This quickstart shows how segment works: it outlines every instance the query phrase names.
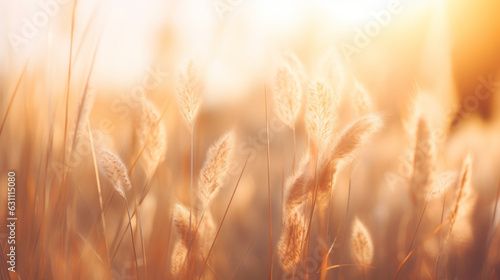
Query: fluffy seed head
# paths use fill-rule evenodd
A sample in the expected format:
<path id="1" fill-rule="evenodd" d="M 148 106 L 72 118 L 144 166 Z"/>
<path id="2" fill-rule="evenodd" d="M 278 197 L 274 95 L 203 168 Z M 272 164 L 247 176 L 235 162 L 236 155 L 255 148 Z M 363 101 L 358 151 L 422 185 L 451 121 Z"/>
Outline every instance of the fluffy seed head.
<path id="1" fill-rule="evenodd" d="M 321 150 L 325 147 L 325 144 L 329 142 L 336 123 L 334 112 L 338 108 L 339 99 L 337 95 L 333 93 L 332 89 L 325 83 L 321 81 L 317 81 L 310 84 L 309 89 L 305 116 L 306 128 L 309 136 L 318 149 Z"/>
<path id="2" fill-rule="evenodd" d="M 131 184 L 128 175 L 126 167 L 119 157 L 108 150 L 103 149 L 99 151 L 98 162 L 99 168 L 102 174 L 113 186 L 118 193 L 126 199 L 126 191 L 131 190 Z"/>
<path id="3" fill-rule="evenodd" d="M 378 115 L 367 115 L 347 127 L 341 134 L 333 148 L 329 153 L 319 159 L 318 186 L 317 201 L 320 206 L 326 206 L 330 198 L 332 187 L 330 186 L 334 185 L 336 173 L 341 162 L 351 159 L 363 146 L 372 134 L 379 130 L 383 125 L 383 119 Z"/>
<path id="4" fill-rule="evenodd" d="M 186 273 L 187 265 L 184 264 L 184 260 L 185 260 L 187 256 L 188 248 L 186 245 L 179 241 L 176 243 L 172 253 L 171 270 L 173 275 L 177 277 L 180 277 L 180 275 L 186 275 Z"/>
<path id="5" fill-rule="evenodd" d="M 301 205 L 303 205 L 307 198 L 308 193 L 307 187 L 311 181 L 309 175 L 310 159 L 309 154 L 307 154 L 301 161 L 298 168 L 295 173 L 288 178 L 285 188 L 286 194 L 284 209 L 284 213 L 288 213 L 295 209 Z"/>
<path id="6" fill-rule="evenodd" d="M 305 223 L 301 208 L 294 210 L 286 215 L 283 228 L 280 239 L 277 245 L 277 253 L 280 258 L 280 264 L 284 271 L 288 273 L 292 273 L 300 262 L 303 248 L 303 242 L 306 231 Z"/>
<path id="7" fill-rule="evenodd" d="M 429 126 L 427 122 L 424 118 L 420 118 L 417 125 L 416 136 L 413 159 L 413 172 L 410 180 L 410 184 L 413 202 L 416 203 L 421 198 L 430 182 L 434 171 L 434 155 L 435 151 L 433 146 L 433 142 L 431 138 L 431 134 Z"/>
<path id="8" fill-rule="evenodd" d="M 185 245 L 188 246 L 190 237 L 192 232 L 194 231 L 193 226 L 191 227 L 191 231 L 190 233 L 189 223 L 189 219 L 190 215 L 189 211 L 186 207 L 179 203 L 174 204 L 173 215 L 173 220 L 178 233 L 179 233 L 181 242 Z"/>
<path id="9" fill-rule="evenodd" d="M 201 171 L 198 188 L 199 188 L 199 196 L 201 201 L 206 204 L 222 187 L 227 175 L 234 144 L 234 135 L 232 131 L 223 136 L 213 145 L 209 149 L 205 162 Z"/>
<path id="10" fill-rule="evenodd" d="M 138 125 L 137 134 L 141 148 L 142 146 L 147 145 L 143 155 L 146 161 L 148 173 L 154 172 L 158 164 L 162 161 L 165 156 L 167 146 L 166 141 L 166 134 L 165 129 L 160 122 L 160 115 L 155 106 L 150 101 L 144 98 L 141 101 Z"/>
<path id="11" fill-rule="evenodd" d="M 300 81 L 289 65 L 285 64 L 284 66 L 278 68 L 276 74 L 273 87 L 274 91 L 274 95 L 275 110 L 276 114 L 285 124 L 291 128 L 293 128 L 298 114 L 299 114 L 301 103 L 301 90 Z"/>
<path id="12" fill-rule="evenodd" d="M 177 91 L 177 95 L 179 104 L 181 108 L 181 112 L 183 117 L 187 124 L 189 129 L 191 130 L 193 126 L 198 113 L 201 102 L 201 98 L 203 87 L 199 74 L 197 67 L 192 60 L 190 61 L 185 72 L 181 73 L 178 80 Z"/>
<path id="13" fill-rule="evenodd" d="M 370 235 L 368 231 L 361 221 L 357 218 L 354 219 L 351 240 L 351 253 L 354 260 L 358 264 L 363 267 L 370 266 L 373 260 L 374 252 L 373 244 Z"/>

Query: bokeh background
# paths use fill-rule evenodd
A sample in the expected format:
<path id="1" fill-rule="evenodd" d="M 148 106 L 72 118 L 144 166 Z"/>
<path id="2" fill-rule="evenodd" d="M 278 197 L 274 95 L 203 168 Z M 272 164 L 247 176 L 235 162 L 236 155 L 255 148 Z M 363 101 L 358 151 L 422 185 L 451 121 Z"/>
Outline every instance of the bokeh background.
<path id="1" fill-rule="evenodd" d="M 321 63 L 327 61 L 333 64 L 333 77 L 341 105 L 338 112 L 339 130 L 359 117 L 352 100 L 358 83 L 368 90 L 372 103 L 371 112 L 382 112 L 387 116 L 384 128 L 356 161 L 360 175 L 352 176 L 352 163 L 342 168 L 333 194 L 329 238 L 321 241 L 313 232 L 311 255 L 325 243 L 330 247 L 337 232 L 341 242 L 336 243 L 328 264 L 352 263 L 344 236 L 349 237 L 352 217 L 360 217 L 371 233 L 375 246 L 374 269 L 366 276 L 370 279 L 391 279 L 405 255 L 399 239 L 406 222 L 409 200 L 405 183 L 407 155 L 411 142 L 405 134 L 405 122 L 412 99 L 426 117 L 436 137 L 436 170 L 459 169 L 467 153 L 474 157 L 473 184 L 479 198 L 472 212 L 473 237 L 469 244 L 452 252 L 455 257 L 444 268 L 448 279 L 493 279 L 498 278 L 498 256 L 491 257 L 490 248 L 498 238 L 499 213 L 494 216 L 499 181 L 500 143 L 499 91 L 500 87 L 500 2 L 487 0 L 470 1 L 418 0 L 354 0 L 292 1 L 236 0 L 138 1 L 0 0 L 0 118 L 4 122 L 0 138 L 0 177 L 4 187 L 8 170 L 16 170 L 18 183 L 18 273 L 9 275 L 14 279 L 132 279 L 136 276 L 130 237 L 126 234 L 108 271 L 100 257 L 105 249 L 103 239 L 92 235 L 92 227 L 100 221 L 99 203 L 87 135 L 82 137 L 71 161 L 71 174 L 67 182 L 61 179 L 66 128 L 73 128 L 80 98 L 85 91 L 93 92 L 95 99 L 89 121 L 96 142 L 107 143 L 130 168 L 141 149 L 135 134 L 139 96 L 145 95 L 164 115 L 160 124 L 166 128 L 167 154 L 152 177 L 148 178 L 146 165 L 140 161 L 131 174 L 132 186 L 138 192 L 146 185 L 151 189 L 141 206 L 148 268 L 141 267 L 141 276 L 151 279 L 174 279 L 169 269 L 172 247 L 178 237 L 171 223 L 173 203 L 189 201 L 190 159 L 190 132 L 183 122 L 176 97 L 179 74 L 191 60 L 198 65 L 205 88 L 202 105 L 195 132 L 194 175 L 199 173 L 209 146 L 231 128 L 237 132 L 236 155 L 227 181 L 213 206 L 216 225 L 220 222 L 247 155 L 249 160 L 211 258 L 211 265 L 218 279 L 229 279 L 251 242 L 251 246 L 236 274 L 236 279 L 263 279 L 269 275 L 269 246 L 266 139 L 266 95 L 268 104 L 273 243 L 278 241 L 282 225 L 283 184 L 292 173 L 293 157 L 299 160 L 307 153 L 308 141 L 302 112 L 296 124 L 297 140 L 295 153 L 291 131 L 275 116 L 272 86 L 274 75 L 284 56 L 293 54 L 301 66 L 304 97 L 307 91 L 306 84 L 324 69 Z M 401 279 L 442 279 L 434 267 L 438 241 L 432 240 L 403 274 Z M 113 198 L 106 216 L 108 240 L 114 240 L 128 219 L 122 200 Z M 453 204 L 452 191 L 446 200 L 430 205 L 426 213 L 429 223 L 421 228 L 422 235 L 431 232 L 439 223 L 444 202 Z M 328 272 L 327 279 L 361 279 L 362 275 L 356 268 L 346 267 Z M 0 198 L 0 217 L 6 217 L 6 190 L 2 187 Z M 103 198 L 106 202 L 115 190 L 109 184 L 103 183 Z M 274 278 L 287 279 L 280 267 L 275 254 Z M 67 189 L 67 200 L 61 211 L 58 205 L 62 189 Z M 321 258 L 313 256 L 310 271 L 318 270 Z M 345 218 L 350 185 L 350 218 Z M 392 173 L 403 180 L 387 180 Z M 54 215 L 62 211 L 64 219 Z"/>

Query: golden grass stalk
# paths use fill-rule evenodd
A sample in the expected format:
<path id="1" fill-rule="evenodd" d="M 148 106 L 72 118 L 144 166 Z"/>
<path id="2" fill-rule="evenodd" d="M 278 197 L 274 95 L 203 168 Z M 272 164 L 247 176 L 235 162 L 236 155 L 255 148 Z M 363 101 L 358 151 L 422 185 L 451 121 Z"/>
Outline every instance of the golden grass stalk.
<path id="1" fill-rule="evenodd" d="M 363 223 L 357 218 L 355 218 L 353 224 L 352 234 L 351 239 L 351 254 L 355 262 L 359 265 L 361 269 L 364 275 L 364 267 L 370 266 L 372 263 L 374 255 L 374 249 L 372 241 L 370 234 Z"/>
<path id="2" fill-rule="evenodd" d="M 233 151 L 234 145 L 234 132 L 232 131 L 222 136 L 218 141 L 209 148 L 206 159 L 200 174 L 198 190 L 198 198 L 203 206 L 203 210 L 200 218 L 198 221 L 194 220 L 194 228 L 196 228 L 188 239 L 188 243 L 186 245 L 187 251 L 186 258 L 182 259 L 180 265 L 182 269 L 186 260 L 198 238 L 198 232 L 200 229 L 201 225 L 204 225 L 204 230 L 202 230 L 202 234 L 206 237 L 213 232 L 213 221 L 210 214 L 206 215 L 209 217 L 204 222 L 203 220 L 207 211 L 210 202 L 222 187 L 227 176 Z M 192 225 L 189 224 L 188 228 L 193 229 Z"/>
<path id="3" fill-rule="evenodd" d="M 323 150 L 326 144 L 330 142 L 332 133 L 336 124 L 335 116 L 333 113 L 337 108 L 339 104 L 339 98 L 336 92 L 335 95 L 330 87 L 324 81 L 317 80 L 309 85 L 305 115 L 306 130 L 310 138 L 318 150 Z"/>
<path id="4" fill-rule="evenodd" d="M 133 249 L 134 253 L 134 260 L 136 267 L 136 272 L 138 279 L 140 279 L 138 266 L 137 259 L 137 254 L 135 246 L 135 241 L 133 232 L 132 227 L 132 218 L 130 213 L 130 209 L 127 197 L 125 193 L 131 189 L 131 184 L 128 175 L 126 167 L 119 157 L 108 150 L 103 148 L 99 152 L 99 158 L 98 162 L 101 173 L 113 186 L 116 192 L 120 194 L 124 198 L 126 205 L 129 221 L 132 244 Z"/>
<path id="5" fill-rule="evenodd" d="M 146 150 L 144 154 L 146 165 L 146 171 L 148 174 L 149 179 L 155 171 L 159 163 L 164 159 L 167 148 L 167 141 L 165 127 L 159 123 L 161 115 L 156 108 L 150 101 L 143 97 L 141 103 L 137 131 L 137 135 L 139 140 L 140 146 L 146 146 Z"/>
<path id="6" fill-rule="evenodd" d="M 293 71 L 290 65 L 286 64 L 277 69 L 274 81 L 273 88 L 274 94 L 275 112 L 279 119 L 289 127 L 295 130 L 295 121 L 300 111 L 302 94 L 301 89 L 300 81 L 296 74 Z"/>
<path id="7" fill-rule="evenodd" d="M 264 89 L 265 112 L 266 130 L 266 150 L 267 162 L 266 160 L 267 168 L 267 175 L 268 203 L 269 225 L 269 245 L 270 261 L 269 280 L 272 280 L 273 276 L 274 257 L 273 250 L 272 222 L 271 188 L 271 179 L 270 170 L 271 166 L 270 153 L 269 128 L 268 114 L 267 95 L 267 86 L 265 86 Z M 294 144 L 295 142 L 295 134 L 294 136 Z M 295 144 L 294 146 L 294 152 L 295 150 Z"/>
<path id="8" fill-rule="evenodd" d="M 103 204 L 102 197 L 102 193 L 100 181 L 99 177 L 98 166 L 95 150 L 93 140 L 90 123 L 87 119 L 87 124 L 90 142 L 94 167 L 94 173 L 95 171 L 97 189 L 98 191 L 100 216 L 103 229 L 103 236 L 105 243 L 106 254 L 107 260 L 107 265 L 108 263 L 110 270 L 111 268 L 109 246 L 108 241 L 106 237 L 107 228 L 106 225 Z"/>
<path id="9" fill-rule="evenodd" d="M 202 92 L 204 88 L 197 67 L 193 61 L 191 60 L 188 65 L 185 72 L 180 74 L 177 87 L 177 96 L 181 109 L 181 113 L 190 131 L 191 148 L 190 149 L 191 153 L 190 166 L 190 214 L 189 223 L 191 229 L 192 217 L 191 209 L 193 208 L 194 168 L 194 129 L 196 120 L 201 102 Z"/>
<path id="10" fill-rule="evenodd" d="M 210 147 L 207 153 L 207 157 L 201 171 L 198 186 L 198 196 L 203 205 L 207 205 L 210 201 L 222 187 L 227 176 L 231 158 L 234 147 L 234 132 L 229 132 L 224 135 L 214 144 Z"/>
<path id="11" fill-rule="evenodd" d="M 229 201 L 219 226 L 215 235 L 215 237 L 213 237 L 213 240 L 203 263 L 200 274 L 198 278 L 198 280 L 203 276 L 203 271 L 206 266 L 211 253 L 214 247 L 221 230 L 228 212 L 234 198 L 234 196 L 237 190 L 244 172 L 246 168 L 248 161 L 250 155 L 248 155 L 246 159 L 243 167 L 235 187 L 232 193 Z"/>

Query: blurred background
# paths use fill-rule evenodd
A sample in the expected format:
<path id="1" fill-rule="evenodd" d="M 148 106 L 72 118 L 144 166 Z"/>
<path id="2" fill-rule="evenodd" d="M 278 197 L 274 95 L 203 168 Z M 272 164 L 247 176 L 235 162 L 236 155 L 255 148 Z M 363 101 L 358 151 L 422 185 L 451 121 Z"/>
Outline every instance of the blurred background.
<path id="1" fill-rule="evenodd" d="M 90 229 L 99 216 L 97 195 L 90 152 L 84 147 L 69 181 L 68 227 L 45 218 L 58 211 L 54 207 L 61 182 L 58 166 L 64 150 L 65 116 L 74 125 L 80 96 L 87 90 L 94 92 L 95 100 L 89 120 L 96 139 L 111 146 L 129 167 L 140 150 L 135 139 L 137 96 L 145 94 L 164 115 L 162 122 L 167 131 L 167 156 L 151 179 L 141 162 L 130 177 L 135 189 L 149 183 L 151 188 L 143 207 L 149 279 L 173 279 L 168 269 L 170 253 L 177 236 L 171 226 L 172 204 L 177 201 L 187 202 L 190 172 L 190 133 L 183 122 L 176 97 L 176 85 L 179 75 L 192 59 L 198 65 L 205 88 L 201 110 L 195 133 L 194 170 L 198 174 L 210 145 L 231 128 L 237 131 L 237 156 L 228 181 L 213 207 L 216 224 L 220 221 L 247 156 L 249 162 L 213 255 L 213 268 L 221 279 L 229 279 L 251 241 L 255 240 L 237 275 L 236 279 L 262 279 L 268 275 L 269 254 L 267 194 L 265 97 L 269 102 L 271 175 L 274 245 L 278 241 L 281 228 L 282 187 L 292 172 L 292 133 L 273 113 L 272 84 L 276 69 L 287 55 L 294 56 L 301 71 L 304 96 L 307 82 L 324 69 L 321 62 L 333 60 L 332 79 L 342 104 L 338 112 L 340 129 L 358 118 L 351 100 L 358 82 L 370 93 L 373 111 L 389 114 L 384 131 L 371 144 L 374 148 L 363 154 L 364 162 L 356 172 L 364 173 L 351 183 L 359 188 L 351 194 L 351 216 L 360 216 L 372 234 L 377 258 L 370 279 L 390 279 L 404 257 L 394 238 L 405 224 L 396 215 L 408 210 L 408 198 L 403 183 L 388 183 L 385 174 L 407 175 L 400 167 L 408 161 L 405 152 L 410 144 L 404 136 L 405 119 L 411 100 L 415 99 L 437 136 L 437 170 L 459 169 L 467 152 L 474 154 L 474 183 L 479 196 L 475 216 L 474 246 L 468 247 L 469 258 L 450 264 L 450 277 L 461 275 L 466 279 L 478 279 L 488 256 L 486 241 L 498 183 L 500 155 L 500 122 L 498 93 L 500 89 L 500 2 L 489 0 L 323 0 L 319 1 L 273 0 L 168 0 L 76 1 L 64 0 L 16 1 L 0 0 L 0 118 L 6 119 L 0 139 L 0 178 L 6 179 L 7 170 L 18 169 L 20 214 L 26 217 L 20 224 L 19 270 L 22 279 L 67 279 L 68 275 L 80 279 L 134 279 L 135 272 L 130 253 L 132 248 L 127 235 L 112 264 L 113 272 L 106 274 L 101 261 L 83 248 L 90 242 L 98 253 L 104 248 L 102 241 L 90 240 Z M 330 232 L 344 234 L 350 230 L 345 223 L 350 166 L 342 169 L 333 197 Z M 126 219 L 122 201 L 115 199 L 111 203 L 106 236 L 111 240 Z M 298 117 L 296 159 L 300 159 L 307 151 L 308 142 L 303 119 Z M 67 227 L 73 232 L 70 258 L 58 248 L 59 228 Z M 427 212 L 432 222 L 421 230 L 427 233 L 438 224 L 442 204 L 438 203 Z M 357 269 L 343 268 L 344 274 L 329 273 L 327 279 L 362 279 Z M 351 263 L 347 251 L 332 254 L 330 264 Z M 275 277 L 287 279 L 276 261 Z M 104 185 L 104 198 L 114 192 L 109 185 Z M 425 251 L 435 254 L 437 243 L 431 243 Z M 411 265 L 423 276 L 426 266 Z M 416 275 L 406 270 L 407 280 Z M 0 199 L 3 205 L 6 198 L 3 190 Z M 4 218 L 6 211 L 2 205 L 0 214 Z M 341 242 L 334 251 L 343 251 Z M 325 242 L 331 246 L 334 235 Z M 426 262 L 431 268 L 434 259 Z"/>

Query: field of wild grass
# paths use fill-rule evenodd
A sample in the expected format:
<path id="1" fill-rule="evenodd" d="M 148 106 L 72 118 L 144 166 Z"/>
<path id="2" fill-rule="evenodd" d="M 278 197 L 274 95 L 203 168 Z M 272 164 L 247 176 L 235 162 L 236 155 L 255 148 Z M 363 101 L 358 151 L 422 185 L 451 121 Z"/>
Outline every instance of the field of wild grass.
<path id="1" fill-rule="evenodd" d="M 500 10 L 497 4 L 474 3 L 450 5 L 451 1 L 359 1 L 355 6 L 331 0 L 308 3 L 275 1 L 155 1 L 114 3 L 106 1 L 24 1 L 1 4 L 2 26 L 0 81 L 0 279 L 464 279 L 500 279 L 500 113 L 500 68 L 497 36 L 500 24 L 486 20 Z M 11 231 L 8 187 L 15 172 L 15 230 Z"/>

